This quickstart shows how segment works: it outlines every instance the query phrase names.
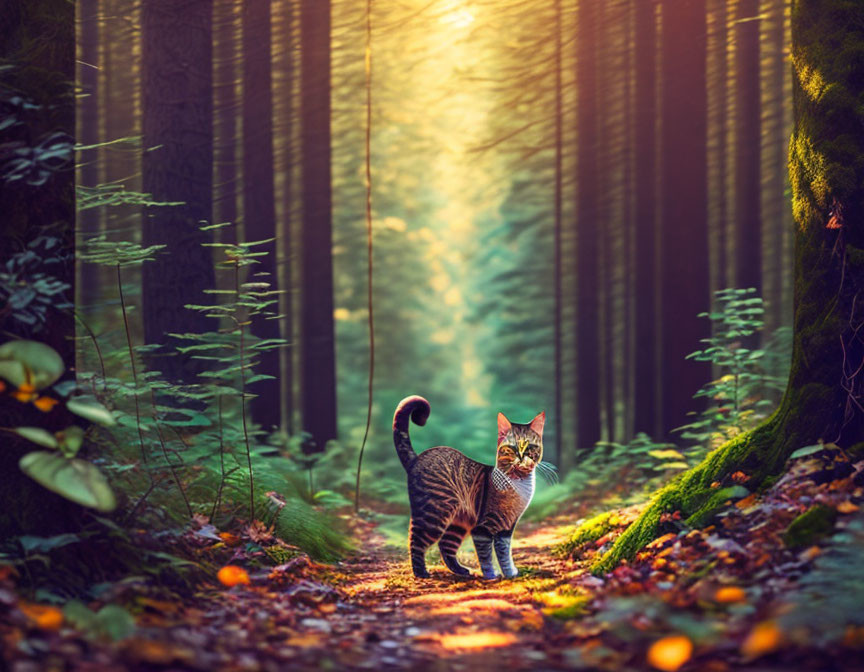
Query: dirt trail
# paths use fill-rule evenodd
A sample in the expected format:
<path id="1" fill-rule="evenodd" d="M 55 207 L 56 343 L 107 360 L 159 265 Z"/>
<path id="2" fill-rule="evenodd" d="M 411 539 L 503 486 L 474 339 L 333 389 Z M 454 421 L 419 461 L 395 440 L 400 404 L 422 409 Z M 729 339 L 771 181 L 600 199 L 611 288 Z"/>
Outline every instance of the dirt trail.
<path id="1" fill-rule="evenodd" d="M 15 610 L 7 624 L 0 617 L 0 640 L 11 672 L 35 672 L 43 670 L 164 670 L 243 671 L 400 669 L 423 670 L 573 669 L 574 658 L 567 658 L 567 625 L 543 612 L 560 605 L 557 586 L 580 579 L 580 571 L 553 558 L 548 549 L 562 537 L 562 528 L 522 526 L 514 541 L 514 560 L 522 572 L 516 579 L 491 581 L 454 576 L 440 564 L 430 563 L 431 579 L 415 580 L 410 571 L 407 551 L 387 546 L 377 528 L 369 522 L 363 538 L 368 540 L 367 552 L 334 565 L 316 565 L 303 556 L 277 568 L 253 573 L 251 583 L 228 589 L 208 583 L 184 601 L 139 594 L 128 603 L 138 625 L 133 636 L 117 642 L 87 638 L 74 628 L 35 629 Z M 459 558 L 476 572 L 476 562 L 466 548 Z"/>
<path id="2" fill-rule="evenodd" d="M 562 568 L 549 552 L 550 546 L 562 538 L 559 527 L 525 527 L 514 541 L 514 560 L 523 573 L 514 580 L 486 581 L 478 577 L 463 578 L 453 575 L 440 564 L 430 565 L 431 579 L 414 580 L 408 565 L 407 554 L 377 543 L 369 556 L 344 562 L 345 576 L 339 588 L 345 596 L 344 608 L 334 613 L 328 621 L 334 634 L 355 638 L 360 635 L 362 652 L 336 662 L 361 667 L 391 667 L 422 669 L 536 669 L 572 668 L 568 661 L 552 651 L 554 638 L 562 634 L 560 624 L 543 613 L 547 605 L 537 596 L 551 595 L 563 577 Z M 477 573 L 476 563 L 464 549 L 459 558 Z"/>

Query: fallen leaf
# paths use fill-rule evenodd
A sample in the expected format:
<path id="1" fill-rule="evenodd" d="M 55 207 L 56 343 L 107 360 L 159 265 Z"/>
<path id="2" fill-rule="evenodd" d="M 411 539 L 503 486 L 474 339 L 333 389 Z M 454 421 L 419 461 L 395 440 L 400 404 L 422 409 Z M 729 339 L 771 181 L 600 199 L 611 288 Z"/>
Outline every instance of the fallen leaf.
<path id="1" fill-rule="evenodd" d="M 306 632 L 308 633 L 297 634 L 290 637 L 285 643 L 289 646 L 295 646 L 299 648 L 313 648 L 322 645 L 325 639 L 325 634 L 318 632 Z"/>
<path id="2" fill-rule="evenodd" d="M 746 657 L 750 659 L 754 659 L 770 653 L 776 650 L 780 645 L 782 641 L 782 632 L 776 622 L 772 620 L 768 620 L 757 624 L 751 631 L 745 639 L 741 646 L 741 653 Z"/>
<path id="3" fill-rule="evenodd" d="M 250 581 L 249 576 L 246 570 L 240 567 L 232 565 L 228 565 L 221 568 L 217 574 L 217 578 L 224 586 L 231 587 L 238 585 L 249 585 Z"/>
<path id="4" fill-rule="evenodd" d="M 718 588 L 714 595 L 714 599 L 717 603 L 724 604 L 728 604 L 742 602 L 746 600 L 747 595 L 746 591 L 739 587 L 735 586 L 724 586 L 719 588 Z"/>
<path id="5" fill-rule="evenodd" d="M 241 542 L 240 537 L 236 535 L 229 532 L 222 532 L 217 535 L 227 547 L 234 547 L 238 546 Z"/>
<path id="6" fill-rule="evenodd" d="M 740 509 L 745 509 L 751 507 L 755 503 L 757 499 L 757 495 L 754 493 L 747 496 L 736 502 L 735 506 Z"/>
<path id="7" fill-rule="evenodd" d="M 850 501 L 846 500 L 837 505 L 836 509 L 839 513 L 846 514 L 854 513 L 860 509 L 860 507 Z"/>
<path id="8" fill-rule="evenodd" d="M 654 642 L 650 647 L 647 653 L 647 661 L 651 666 L 664 672 L 675 672 L 691 658 L 693 650 L 692 642 L 684 635 L 675 635 L 662 638 Z"/>
<path id="9" fill-rule="evenodd" d="M 18 605 L 19 610 L 35 625 L 41 629 L 50 630 L 57 630 L 62 626 L 64 619 L 63 613 L 59 608 L 52 606 L 25 602 L 21 601 Z"/>

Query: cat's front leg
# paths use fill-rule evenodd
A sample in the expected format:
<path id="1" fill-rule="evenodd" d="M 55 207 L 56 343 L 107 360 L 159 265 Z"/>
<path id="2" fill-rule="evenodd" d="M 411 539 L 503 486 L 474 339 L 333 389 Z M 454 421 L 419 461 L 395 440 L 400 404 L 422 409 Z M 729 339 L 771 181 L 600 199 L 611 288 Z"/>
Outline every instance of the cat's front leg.
<path id="1" fill-rule="evenodd" d="M 509 578 L 513 578 L 518 575 L 518 571 L 513 563 L 511 547 L 513 530 L 509 530 L 495 535 L 493 543 L 498 562 L 505 577 Z"/>
<path id="2" fill-rule="evenodd" d="M 493 537 L 487 530 L 480 528 L 472 531 L 472 537 L 484 579 L 496 579 L 501 577 L 495 570 L 493 559 Z"/>

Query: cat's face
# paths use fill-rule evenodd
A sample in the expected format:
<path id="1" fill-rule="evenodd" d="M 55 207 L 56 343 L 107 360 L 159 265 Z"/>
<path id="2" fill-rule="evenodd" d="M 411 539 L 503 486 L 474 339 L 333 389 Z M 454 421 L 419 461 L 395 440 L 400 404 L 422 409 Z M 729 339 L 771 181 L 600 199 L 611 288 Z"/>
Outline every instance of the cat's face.
<path id="1" fill-rule="evenodd" d="M 511 423 L 501 412 L 498 416 L 498 443 L 496 465 L 505 474 L 513 476 L 524 476 L 529 474 L 542 459 L 543 448 L 542 435 L 545 418 L 545 411 L 538 415 L 528 424 Z"/>

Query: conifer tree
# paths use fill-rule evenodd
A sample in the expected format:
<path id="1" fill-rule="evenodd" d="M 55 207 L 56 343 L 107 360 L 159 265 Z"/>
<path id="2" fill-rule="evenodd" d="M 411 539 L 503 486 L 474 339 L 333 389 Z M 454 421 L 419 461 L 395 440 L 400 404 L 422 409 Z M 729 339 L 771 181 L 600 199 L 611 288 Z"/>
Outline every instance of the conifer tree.
<path id="1" fill-rule="evenodd" d="M 212 70 L 212 3 L 205 0 L 143 0 L 141 11 L 142 46 L 143 190 L 159 202 L 183 203 L 172 207 L 149 208 L 143 219 L 142 241 L 145 246 L 165 244 L 168 251 L 144 267 L 142 273 L 142 294 L 144 337 L 147 344 L 170 345 L 169 333 L 206 332 L 212 327 L 212 319 L 190 313 L 184 306 L 201 302 L 203 290 L 215 285 L 210 251 L 200 244 L 207 239 L 199 224 L 212 218 L 213 111 Z M 173 380 L 195 382 L 195 367 L 192 361 L 175 356 L 167 347 L 153 358 L 151 366 Z"/>

